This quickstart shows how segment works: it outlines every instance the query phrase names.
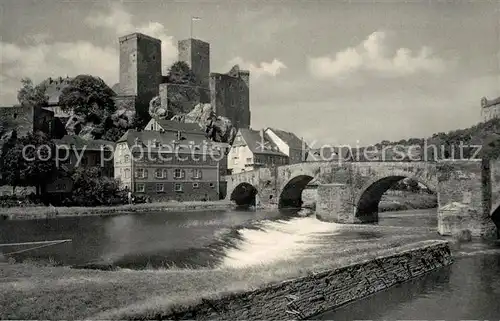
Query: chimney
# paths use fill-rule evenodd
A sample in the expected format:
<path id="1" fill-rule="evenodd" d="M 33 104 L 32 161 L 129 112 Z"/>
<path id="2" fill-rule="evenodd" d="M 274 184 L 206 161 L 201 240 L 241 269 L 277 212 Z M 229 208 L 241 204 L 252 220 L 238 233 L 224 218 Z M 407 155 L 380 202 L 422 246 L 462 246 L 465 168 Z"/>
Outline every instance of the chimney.
<path id="1" fill-rule="evenodd" d="M 177 140 L 180 141 L 181 139 L 181 131 L 177 131 Z"/>
<path id="2" fill-rule="evenodd" d="M 139 145 L 139 139 L 137 136 L 134 141 L 135 146 L 136 145 Z"/>

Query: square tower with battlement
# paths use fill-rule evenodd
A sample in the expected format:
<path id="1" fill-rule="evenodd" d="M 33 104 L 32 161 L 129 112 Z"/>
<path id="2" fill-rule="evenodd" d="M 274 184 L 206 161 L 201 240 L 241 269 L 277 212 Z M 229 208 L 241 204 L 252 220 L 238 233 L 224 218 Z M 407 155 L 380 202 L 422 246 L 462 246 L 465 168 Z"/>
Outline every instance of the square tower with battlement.
<path id="1" fill-rule="evenodd" d="M 178 41 L 178 60 L 186 62 L 188 64 L 200 83 L 201 86 L 207 88 L 209 87 L 210 68 L 210 47 L 209 43 L 197 39 L 193 39 L 188 39 Z"/>
<path id="2" fill-rule="evenodd" d="M 150 100 L 159 94 L 159 86 L 162 80 L 161 65 L 161 40 L 139 33 L 134 33 L 119 38 L 120 51 L 119 86 L 119 92 L 116 93 L 120 96 L 135 98 L 135 108 L 137 113 L 143 114 L 147 113 Z"/>
<path id="3" fill-rule="evenodd" d="M 243 128 L 249 128 L 251 123 L 249 81 L 250 75 L 248 70 L 240 70 L 239 66 L 235 65 L 229 72 L 224 74 L 220 73 L 210 73 L 210 89 L 212 109 L 217 115 L 227 117 L 238 129 Z"/>

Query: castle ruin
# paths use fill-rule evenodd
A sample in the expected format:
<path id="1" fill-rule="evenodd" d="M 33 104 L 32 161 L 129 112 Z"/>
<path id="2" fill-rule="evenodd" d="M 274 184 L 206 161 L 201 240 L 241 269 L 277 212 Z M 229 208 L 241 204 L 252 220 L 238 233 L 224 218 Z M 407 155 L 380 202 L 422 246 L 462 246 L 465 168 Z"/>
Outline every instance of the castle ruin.
<path id="1" fill-rule="evenodd" d="M 115 100 L 118 108 L 134 109 L 144 119 L 148 118 L 149 102 L 155 97 L 159 95 L 162 109 L 168 110 L 168 98 L 175 95 L 183 84 L 172 84 L 166 82 L 166 77 L 161 74 L 161 40 L 139 33 L 134 33 L 119 38 L 120 51 L 119 74 L 119 82 L 111 88 L 116 92 L 117 96 Z M 193 86 L 198 91 L 197 100 L 190 102 L 183 112 L 188 112 L 199 103 L 210 103 L 215 115 L 227 117 L 238 128 L 250 128 L 249 81 L 249 72 L 241 70 L 236 65 L 227 73 L 210 73 L 210 44 L 201 40 L 192 38 L 178 41 L 178 60 L 187 63 L 198 81 L 197 86 Z"/>

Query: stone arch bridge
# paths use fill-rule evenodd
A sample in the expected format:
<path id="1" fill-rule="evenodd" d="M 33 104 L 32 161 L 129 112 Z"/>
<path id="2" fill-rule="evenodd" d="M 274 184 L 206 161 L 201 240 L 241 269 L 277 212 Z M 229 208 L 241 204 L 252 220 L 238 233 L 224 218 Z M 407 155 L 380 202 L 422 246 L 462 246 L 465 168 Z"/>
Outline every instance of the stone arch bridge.
<path id="1" fill-rule="evenodd" d="M 226 176 L 227 186 L 226 199 L 231 200 L 240 205 L 244 204 L 278 208 L 300 206 L 303 189 L 313 180 L 318 186 L 316 205 L 316 216 L 322 220 L 339 223 L 369 223 L 378 221 L 378 204 L 383 194 L 396 182 L 404 178 L 412 178 L 423 184 L 438 195 L 438 232 L 443 235 L 452 235 L 456 230 L 469 229 L 473 236 L 496 237 L 495 223 L 500 223 L 500 198 L 500 161 L 470 160 L 443 160 L 436 162 L 312 162 L 265 168 Z"/>

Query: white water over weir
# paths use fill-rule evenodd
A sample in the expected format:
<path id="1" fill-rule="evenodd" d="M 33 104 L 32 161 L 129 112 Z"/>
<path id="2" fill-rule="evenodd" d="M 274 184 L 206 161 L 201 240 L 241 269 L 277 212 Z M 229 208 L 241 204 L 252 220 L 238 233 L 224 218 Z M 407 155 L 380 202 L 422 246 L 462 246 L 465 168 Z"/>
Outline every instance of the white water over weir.
<path id="1" fill-rule="evenodd" d="M 322 222 L 313 217 L 295 218 L 287 221 L 283 220 L 271 221 L 265 220 L 258 225 L 259 229 L 252 229 L 244 228 L 239 231 L 242 236 L 243 240 L 236 248 L 231 248 L 226 251 L 225 256 L 221 265 L 224 267 L 239 268 L 251 266 L 262 265 L 293 259 L 300 256 L 307 256 L 310 251 L 322 245 L 322 242 L 318 242 L 319 236 L 324 237 L 328 235 L 333 235 L 338 234 L 339 224 Z"/>

